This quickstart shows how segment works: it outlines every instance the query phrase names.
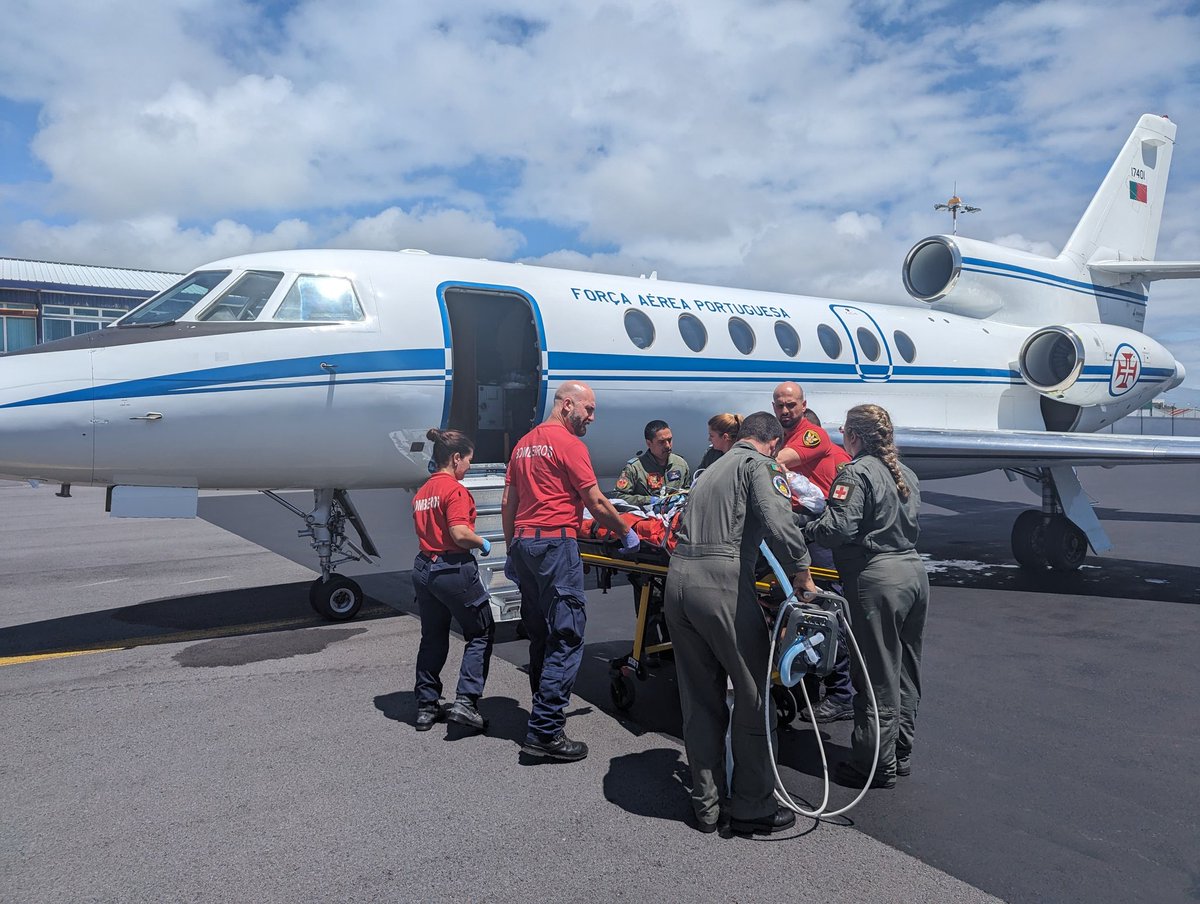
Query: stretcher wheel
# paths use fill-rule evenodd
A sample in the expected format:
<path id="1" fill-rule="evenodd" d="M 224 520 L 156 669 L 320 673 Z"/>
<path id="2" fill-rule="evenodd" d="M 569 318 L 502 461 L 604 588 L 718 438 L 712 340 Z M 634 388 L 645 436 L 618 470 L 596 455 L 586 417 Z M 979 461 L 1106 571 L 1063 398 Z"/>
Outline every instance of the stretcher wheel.
<path id="1" fill-rule="evenodd" d="M 622 674 L 612 677 L 610 685 L 610 693 L 614 707 L 621 712 L 626 712 L 633 706 L 636 696 L 636 691 L 632 678 Z"/>
<path id="2" fill-rule="evenodd" d="M 779 727 L 785 727 L 791 724 L 798 714 L 798 706 L 795 696 L 789 688 L 779 686 L 772 688 L 772 695 L 777 715 Z"/>

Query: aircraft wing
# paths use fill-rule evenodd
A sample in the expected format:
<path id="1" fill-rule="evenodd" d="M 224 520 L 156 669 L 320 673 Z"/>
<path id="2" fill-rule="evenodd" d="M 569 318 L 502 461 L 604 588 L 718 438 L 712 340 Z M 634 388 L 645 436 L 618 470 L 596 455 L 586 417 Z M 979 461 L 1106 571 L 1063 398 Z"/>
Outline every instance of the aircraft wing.
<path id="1" fill-rule="evenodd" d="M 1085 434 L 1003 430 L 987 431 L 921 429 L 896 429 L 895 438 L 903 459 L 920 476 L 951 476 L 997 469 L 1032 469 L 1046 467 L 1075 467 L 1181 463 L 1200 463 L 1200 437 L 1176 437 L 1109 434 Z"/>
<path id="2" fill-rule="evenodd" d="M 1089 263 L 1091 270 L 1099 270 L 1110 274 L 1139 276 L 1149 281 L 1164 279 L 1183 279 L 1200 278 L 1200 261 L 1125 261 L 1112 260 Z"/>

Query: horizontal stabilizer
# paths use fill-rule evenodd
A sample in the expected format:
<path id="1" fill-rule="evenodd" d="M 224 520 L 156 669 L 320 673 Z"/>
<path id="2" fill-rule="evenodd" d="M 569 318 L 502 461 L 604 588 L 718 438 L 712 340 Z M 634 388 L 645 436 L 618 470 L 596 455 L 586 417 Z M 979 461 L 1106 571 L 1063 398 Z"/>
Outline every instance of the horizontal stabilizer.
<path id="1" fill-rule="evenodd" d="M 1126 275 L 1139 277 L 1147 281 L 1166 279 L 1181 279 L 1200 278 L 1200 261 L 1169 262 L 1165 261 L 1130 261 L 1102 261 L 1090 263 L 1089 267 L 1093 272 L 1100 271 L 1115 275 Z"/>

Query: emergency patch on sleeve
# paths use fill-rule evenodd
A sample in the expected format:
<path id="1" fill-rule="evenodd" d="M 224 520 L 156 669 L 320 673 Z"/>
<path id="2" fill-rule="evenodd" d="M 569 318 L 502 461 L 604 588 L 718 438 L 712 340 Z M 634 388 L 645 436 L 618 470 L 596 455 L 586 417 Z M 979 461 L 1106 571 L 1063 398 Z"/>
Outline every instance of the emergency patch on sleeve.
<path id="1" fill-rule="evenodd" d="M 819 433 L 815 430 L 810 429 L 805 431 L 802 440 L 804 446 L 808 448 L 818 447 L 821 443 L 821 438 Z"/>
<path id="2" fill-rule="evenodd" d="M 844 501 L 848 499 L 852 488 L 850 484 L 836 484 L 832 489 L 830 498 L 834 501 Z"/>
<path id="3" fill-rule="evenodd" d="M 776 474 L 772 479 L 773 487 L 782 495 L 790 498 L 790 491 L 786 479 L 780 474 Z"/>
<path id="4" fill-rule="evenodd" d="M 616 484 L 616 488 L 623 491 L 629 489 L 631 484 L 626 476 L 621 475 Z"/>

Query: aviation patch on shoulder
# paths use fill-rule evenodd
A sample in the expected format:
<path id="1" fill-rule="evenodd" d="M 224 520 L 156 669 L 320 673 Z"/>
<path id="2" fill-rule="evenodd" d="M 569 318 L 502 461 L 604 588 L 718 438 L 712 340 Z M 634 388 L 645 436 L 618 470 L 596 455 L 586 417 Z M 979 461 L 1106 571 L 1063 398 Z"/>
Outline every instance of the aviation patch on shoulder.
<path id="1" fill-rule="evenodd" d="M 616 484 L 616 488 L 623 491 L 630 489 L 630 482 L 625 475 L 621 475 Z"/>
<path id="2" fill-rule="evenodd" d="M 821 438 L 819 433 L 815 430 L 810 429 L 805 431 L 802 440 L 804 446 L 808 448 L 818 447 L 821 443 Z"/>
<path id="3" fill-rule="evenodd" d="M 647 484 L 651 490 L 657 490 L 662 488 L 664 484 L 663 476 L 659 474 L 647 474 Z"/>
<path id="4" fill-rule="evenodd" d="M 848 499 L 852 486 L 849 484 L 837 484 L 832 489 L 830 500 L 837 501 L 844 501 Z"/>
<path id="5" fill-rule="evenodd" d="M 790 498 L 790 492 L 785 478 L 780 474 L 776 474 L 772 479 L 773 487 L 782 495 Z"/>
<path id="6" fill-rule="evenodd" d="M 666 477 L 666 481 L 676 481 L 682 479 L 682 473 L 680 469 L 673 469 L 667 472 Z"/>

